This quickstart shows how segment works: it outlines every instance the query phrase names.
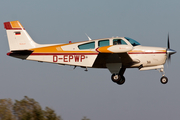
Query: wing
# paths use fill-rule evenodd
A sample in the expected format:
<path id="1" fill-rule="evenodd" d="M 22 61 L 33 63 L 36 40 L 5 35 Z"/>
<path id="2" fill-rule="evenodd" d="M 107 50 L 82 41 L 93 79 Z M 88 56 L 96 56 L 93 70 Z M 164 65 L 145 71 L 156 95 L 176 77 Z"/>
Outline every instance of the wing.
<path id="1" fill-rule="evenodd" d="M 129 56 L 127 52 L 123 53 L 99 53 L 93 65 L 94 68 L 106 68 L 106 64 L 109 63 L 122 63 L 123 68 L 124 67 L 128 67 L 134 64 L 135 62 L 136 64 L 136 61 L 132 61 L 134 60 Z"/>

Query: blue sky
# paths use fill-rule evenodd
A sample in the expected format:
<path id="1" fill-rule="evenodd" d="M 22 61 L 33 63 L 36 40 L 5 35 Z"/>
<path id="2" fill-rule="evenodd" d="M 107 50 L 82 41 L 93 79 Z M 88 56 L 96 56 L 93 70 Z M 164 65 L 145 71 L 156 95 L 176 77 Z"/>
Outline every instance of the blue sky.
<path id="1" fill-rule="evenodd" d="M 43 107 L 47 106 L 52 108 L 65 120 L 79 120 L 86 116 L 92 120 L 114 120 L 121 119 L 125 120 L 134 119 L 144 119 L 148 120 L 157 119 L 162 120 L 179 119 L 180 103 L 180 86 L 179 88 L 180 81 L 178 77 L 180 67 L 179 62 L 180 28 L 180 0 L 153 0 L 149 1 L 139 0 L 134 1 L 132 0 L 71 0 L 62 1 L 58 0 L 51 1 L 47 0 L 30 1 L 12 0 L 0 1 L 0 37 L 1 41 L 0 48 L 0 53 L 1 57 L 0 62 L 1 79 L 0 90 L 0 99 L 4 98 L 8 98 L 20 100 L 25 96 L 33 98 L 40 103 Z M 170 33 L 170 38 L 171 48 L 178 52 L 172 56 L 171 64 L 167 67 L 165 63 L 165 69 L 166 75 L 169 79 L 168 84 L 164 85 L 160 84 L 161 73 L 155 70 L 147 71 L 140 71 L 137 69 L 127 69 L 125 74 L 126 82 L 123 86 L 119 86 L 113 83 L 110 78 L 111 74 L 107 69 L 90 69 L 86 73 L 83 68 L 77 68 L 73 71 L 73 67 L 65 66 L 60 66 L 55 64 L 32 62 L 9 57 L 6 54 L 9 50 L 6 33 L 2 22 L 19 20 L 35 42 L 43 44 L 54 43 L 67 43 L 70 41 L 74 42 L 88 40 L 85 34 L 86 33 L 93 39 L 103 38 L 115 36 L 126 36 L 134 39 L 146 46 L 152 46 L 167 47 L 167 34 Z"/>

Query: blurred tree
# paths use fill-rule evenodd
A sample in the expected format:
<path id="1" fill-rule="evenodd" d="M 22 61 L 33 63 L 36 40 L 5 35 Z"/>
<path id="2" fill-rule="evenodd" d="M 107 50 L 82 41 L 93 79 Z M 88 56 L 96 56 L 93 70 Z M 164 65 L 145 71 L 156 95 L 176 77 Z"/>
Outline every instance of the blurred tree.
<path id="1" fill-rule="evenodd" d="M 0 120 L 15 120 L 15 116 L 14 118 L 12 107 L 13 109 L 13 104 L 11 99 L 0 99 Z"/>
<path id="2" fill-rule="evenodd" d="M 45 114 L 44 115 L 46 120 L 62 120 L 62 118 L 61 117 L 56 115 L 55 112 L 55 111 L 48 107 L 46 107 L 44 112 Z"/>
<path id="3" fill-rule="evenodd" d="M 0 99 L 0 120 L 62 120 L 61 117 L 56 115 L 55 111 L 50 108 L 46 107 L 43 111 L 40 105 L 40 104 L 33 99 L 30 98 L 26 96 L 25 95 L 24 99 L 20 100 L 21 101 L 16 100 L 14 104 L 13 103 L 11 99 Z"/>
<path id="4" fill-rule="evenodd" d="M 26 96 L 25 95 L 24 99 L 20 100 L 21 101 L 16 100 L 13 107 L 15 117 L 17 118 L 15 119 L 22 120 L 43 120 L 43 109 L 42 111 L 41 107 L 38 102 L 37 102 L 33 99 L 31 99 Z"/>
<path id="5" fill-rule="evenodd" d="M 85 117 L 84 116 L 82 120 L 91 120 L 89 119 Z"/>

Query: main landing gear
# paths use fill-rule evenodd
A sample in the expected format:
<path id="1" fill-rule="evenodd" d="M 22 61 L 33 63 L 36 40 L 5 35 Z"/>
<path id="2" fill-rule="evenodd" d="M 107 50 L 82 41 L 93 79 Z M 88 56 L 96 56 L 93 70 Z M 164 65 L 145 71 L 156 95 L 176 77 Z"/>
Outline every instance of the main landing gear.
<path id="1" fill-rule="evenodd" d="M 125 83 L 125 77 L 123 75 L 126 69 L 127 68 L 121 68 L 119 73 L 117 74 L 113 73 L 115 74 L 112 74 L 111 78 L 113 82 L 118 83 L 116 84 L 121 85 Z"/>
<path id="2" fill-rule="evenodd" d="M 126 69 L 127 68 L 121 68 L 119 72 L 120 73 L 113 73 L 111 77 L 112 81 L 118 84 L 119 85 L 121 85 L 125 83 L 125 77 L 123 75 Z M 168 78 L 165 76 L 164 67 L 163 67 L 159 69 L 157 69 L 157 70 L 162 73 L 162 77 L 161 77 L 160 81 L 162 84 L 166 84 L 168 82 Z"/>
<path id="3" fill-rule="evenodd" d="M 111 78 L 113 82 L 118 83 L 116 84 L 120 85 L 124 84 L 125 80 L 125 77 L 118 74 L 112 74 Z"/>
<path id="4" fill-rule="evenodd" d="M 162 84 L 166 84 L 168 81 L 168 79 L 165 75 L 164 68 L 161 68 L 159 72 L 163 73 L 162 74 L 162 76 L 160 80 L 160 81 Z"/>

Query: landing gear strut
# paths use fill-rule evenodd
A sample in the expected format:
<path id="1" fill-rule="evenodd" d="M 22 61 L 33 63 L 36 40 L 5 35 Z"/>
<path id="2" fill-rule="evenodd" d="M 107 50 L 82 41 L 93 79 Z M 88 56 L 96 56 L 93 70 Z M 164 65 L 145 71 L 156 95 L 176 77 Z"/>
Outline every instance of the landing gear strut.
<path id="1" fill-rule="evenodd" d="M 117 74 L 112 74 L 111 78 L 113 82 L 118 83 L 116 84 L 120 85 L 124 84 L 125 80 L 125 77 L 123 75 L 126 69 L 127 68 L 121 68 L 120 72 Z"/>

